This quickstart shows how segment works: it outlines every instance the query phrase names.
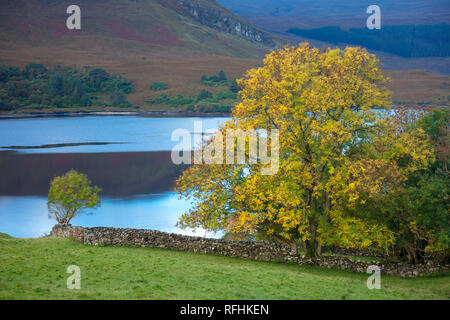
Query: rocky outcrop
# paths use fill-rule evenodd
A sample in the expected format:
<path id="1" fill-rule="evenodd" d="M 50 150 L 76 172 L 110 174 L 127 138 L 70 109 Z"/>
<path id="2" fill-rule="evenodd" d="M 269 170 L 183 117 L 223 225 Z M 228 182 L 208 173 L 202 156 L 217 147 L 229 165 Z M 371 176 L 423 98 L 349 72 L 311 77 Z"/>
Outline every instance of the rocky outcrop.
<path id="1" fill-rule="evenodd" d="M 235 241 L 187 236 L 151 230 L 100 227 L 90 228 L 77 227 L 69 225 L 55 225 L 50 233 L 51 237 L 61 237 L 72 238 L 82 243 L 97 246 L 122 246 L 156 248 L 201 253 L 240 258 L 258 261 L 273 261 L 285 263 L 292 263 L 333 269 L 350 270 L 356 272 L 366 273 L 369 266 L 377 265 L 383 274 L 410 277 L 422 276 L 431 273 L 449 271 L 450 266 L 429 263 L 425 265 L 409 265 L 400 263 L 374 262 L 355 260 L 339 256 L 324 256 L 316 258 L 308 258 L 298 257 L 292 248 L 281 244 L 262 241 Z"/>
<path id="2" fill-rule="evenodd" d="M 174 10 L 180 15 L 189 17 L 203 25 L 213 28 L 222 32 L 240 36 L 246 39 L 259 44 L 270 47 L 274 47 L 276 44 L 270 35 L 254 26 L 237 17 L 229 11 L 224 8 L 219 6 L 215 1 L 211 0 L 207 1 L 187 0 L 157 0 L 161 5 Z"/>

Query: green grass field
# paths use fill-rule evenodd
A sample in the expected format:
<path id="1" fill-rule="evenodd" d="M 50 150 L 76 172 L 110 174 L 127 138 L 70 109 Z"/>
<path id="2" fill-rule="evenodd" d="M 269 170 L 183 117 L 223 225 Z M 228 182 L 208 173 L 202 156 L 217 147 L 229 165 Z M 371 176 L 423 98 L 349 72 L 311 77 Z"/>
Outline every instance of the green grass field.
<path id="1" fill-rule="evenodd" d="M 381 290 L 370 290 L 365 286 L 368 275 L 349 272 L 281 264 L 250 261 L 239 259 L 157 249 L 118 247 L 99 247 L 83 245 L 68 239 L 43 238 L 33 239 L 16 239 L 1 233 L 0 238 L 0 299 L 450 299 L 450 275 L 438 275 L 412 279 L 406 279 L 382 275 Z M 69 276 L 66 272 L 68 265 L 78 265 L 81 269 L 81 290 L 67 290 L 66 281 Z"/>

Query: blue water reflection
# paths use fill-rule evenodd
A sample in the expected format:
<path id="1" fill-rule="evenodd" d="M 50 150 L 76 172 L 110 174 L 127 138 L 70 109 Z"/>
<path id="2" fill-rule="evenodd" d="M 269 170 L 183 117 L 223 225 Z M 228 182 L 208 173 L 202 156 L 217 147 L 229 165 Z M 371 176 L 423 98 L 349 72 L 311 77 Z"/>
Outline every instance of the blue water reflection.
<path id="1" fill-rule="evenodd" d="M 207 233 L 203 230 L 190 231 L 181 229 L 175 226 L 177 221 L 181 214 L 190 208 L 190 203 L 184 200 L 180 200 L 174 192 L 168 192 L 163 194 L 143 195 L 119 199 L 102 199 L 102 204 L 100 208 L 96 209 L 92 215 L 84 214 L 76 217 L 71 221 L 72 225 L 77 225 L 87 227 L 96 227 L 101 226 L 110 227 L 149 229 L 181 234 L 212 237 L 219 236 L 212 233 Z M 0 196 L 0 232 L 6 233 L 15 237 L 39 237 L 48 234 L 56 221 L 49 218 L 45 197 L 28 197 Z"/>
<path id="2" fill-rule="evenodd" d="M 201 121 L 203 131 L 216 129 L 230 118 L 221 117 L 209 118 L 198 118 L 194 117 L 182 118 L 154 118 L 135 116 L 87 116 L 81 117 L 28 118 L 0 120 L 0 148 L 12 146 L 35 146 L 71 143 L 82 143 L 105 142 L 114 144 L 96 145 L 66 146 L 61 148 L 29 149 L 21 149 L 20 152 L 35 153 L 71 153 L 116 152 L 151 151 L 169 151 L 180 142 L 171 141 L 172 132 L 177 129 L 185 129 L 192 133 L 194 129 L 194 121 Z"/>
<path id="3" fill-rule="evenodd" d="M 151 193 L 154 186 L 145 184 L 152 179 L 147 176 L 157 169 L 160 176 L 173 176 L 173 170 L 167 166 L 170 159 L 162 161 L 166 156 L 147 153 L 153 151 L 170 151 L 180 141 L 171 141 L 172 132 L 177 129 L 185 129 L 192 133 L 195 121 L 201 121 L 202 131 L 215 130 L 229 119 L 224 117 L 210 118 L 187 117 L 183 118 L 155 118 L 136 116 L 84 116 L 75 117 L 28 118 L 0 120 L 0 147 L 19 146 L 36 146 L 73 143 L 121 143 L 115 144 L 67 146 L 57 148 L 21 149 L 16 157 L 8 153 L 0 163 L 3 174 L 1 184 L 4 192 L 0 194 L 0 232 L 7 233 L 15 237 L 38 237 L 48 234 L 56 221 L 48 218 L 46 197 L 37 195 L 45 195 L 51 177 L 73 167 L 88 173 L 106 191 L 118 196 L 114 198 L 104 196 L 102 206 L 92 215 L 82 215 L 72 219 L 72 224 L 88 227 L 104 226 L 109 227 L 136 228 L 152 229 L 161 231 L 202 236 L 214 236 L 199 229 L 195 232 L 178 229 L 175 225 L 180 216 L 190 208 L 190 203 L 177 199 L 177 195 L 167 189 L 155 191 L 160 194 L 135 195 L 125 198 L 121 195 L 130 193 L 130 190 L 143 190 L 143 193 Z M 89 172 L 105 160 L 105 166 L 112 179 L 105 179 L 102 172 Z M 127 192 L 108 188 L 118 183 L 122 183 Z M 40 154 L 45 154 L 49 162 L 43 164 Z M 136 177 L 144 179 L 142 186 L 135 183 Z M 146 167 L 142 167 L 142 158 L 150 161 Z M 160 186 L 172 185 L 161 181 Z M 132 154 L 132 152 L 148 152 L 140 154 Z M 24 160 L 18 155 L 27 156 Z"/>

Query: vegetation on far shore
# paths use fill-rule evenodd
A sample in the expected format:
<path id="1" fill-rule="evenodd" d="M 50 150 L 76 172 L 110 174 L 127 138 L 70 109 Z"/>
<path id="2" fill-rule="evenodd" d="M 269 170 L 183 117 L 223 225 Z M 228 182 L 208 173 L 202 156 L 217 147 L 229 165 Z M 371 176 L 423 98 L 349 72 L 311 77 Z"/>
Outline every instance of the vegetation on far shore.
<path id="1" fill-rule="evenodd" d="M 110 74 L 100 68 L 85 67 L 83 71 L 73 67 L 65 67 L 57 66 L 51 70 L 39 63 L 29 63 L 22 69 L 15 67 L 0 66 L 0 112 L 59 112 L 72 110 L 87 111 L 94 109 L 107 110 L 112 108 L 114 110 L 126 108 L 130 110 L 139 110 L 141 106 L 134 106 L 128 102 L 127 95 L 135 91 L 133 83 L 121 75 Z M 208 77 L 203 75 L 200 83 L 205 86 L 214 87 L 213 92 L 203 89 L 196 94 L 187 96 L 179 94 L 171 97 L 165 91 L 169 90 L 169 85 L 163 81 L 154 82 L 149 86 L 150 92 L 163 92 L 156 96 L 151 97 L 146 101 L 150 105 L 162 106 L 166 109 L 204 113 L 230 113 L 237 99 L 237 94 L 240 89 L 235 80 L 228 80 L 224 71 L 222 69 L 218 74 Z"/>
<path id="2" fill-rule="evenodd" d="M 180 110 L 207 113 L 230 113 L 232 109 L 237 101 L 238 95 L 240 88 L 237 83 L 236 79 L 232 80 L 227 79 L 227 77 L 224 71 L 220 70 L 217 75 L 215 75 L 208 77 L 204 74 L 201 78 L 201 84 L 206 86 L 220 88 L 220 90 L 213 93 L 206 89 L 203 89 L 196 95 L 185 96 L 181 94 L 170 98 L 165 92 L 156 97 L 152 97 L 146 101 L 151 105 L 162 105 Z M 168 89 L 168 85 L 163 82 L 154 82 L 150 88 L 153 91 L 159 91 Z"/>
<path id="3" fill-rule="evenodd" d="M 194 253 L 172 251 L 157 249 L 121 247 L 99 247 L 84 245 L 69 239 L 48 238 L 26 239 L 18 239 L 0 233 L 0 299 L 448 299 L 450 294 L 450 275 L 432 275 L 421 278 L 408 279 L 381 275 L 381 290 L 369 290 L 366 285 L 368 275 L 344 271 L 275 263 L 269 263 Z M 78 265 L 81 270 L 81 290 L 67 290 L 66 282 L 69 275 L 66 271 L 69 265 Z"/>
<path id="4" fill-rule="evenodd" d="M 163 82 L 153 82 L 150 86 L 150 88 L 148 88 L 152 91 L 163 91 L 168 89 L 169 87 L 167 83 Z"/>
<path id="5" fill-rule="evenodd" d="M 111 106 L 124 108 L 132 106 L 128 101 L 126 95 L 134 91 L 133 84 L 124 77 L 111 74 L 100 68 L 91 68 L 87 67 L 83 70 L 72 67 L 65 67 L 57 66 L 51 70 L 47 68 L 42 64 L 30 63 L 23 68 L 0 66 L 0 111 L 15 111 L 25 109 L 31 109 L 56 108 L 61 109 L 73 107 L 81 107 L 100 106 L 104 107 Z"/>
<path id="6" fill-rule="evenodd" d="M 237 92 L 241 89 L 237 83 L 236 79 L 229 79 L 223 70 L 210 76 L 204 75 L 197 80 L 192 79 L 186 80 L 197 87 L 187 90 L 173 87 L 167 82 L 159 80 L 151 83 L 147 88 L 153 94 L 144 99 L 146 103 L 138 104 L 128 102 L 129 94 L 141 95 L 135 87 L 135 83 L 120 75 L 110 73 L 100 68 L 86 66 L 83 70 L 72 67 L 65 67 L 57 66 L 52 69 L 41 64 L 32 62 L 22 69 L 12 66 L 0 66 L 0 113 L 6 114 L 108 111 L 128 111 L 159 111 L 164 110 L 173 112 L 222 113 L 230 113 L 237 101 Z M 418 71 L 408 71 L 401 81 L 395 81 L 394 94 L 397 98 L 393 102 L 397 105 L 424 105 L 445 104 L 450 98 L 441 92 L 449 86 L 442 76 L 434 75 L 430 73 Z M 203 100 L 197 100 L 202 91 L 207 91 L 212 95 Z M 406 87 L 403 82 L 407 80 L 414 82 Z M 420 81 L 416 80 L 417 74 L 424 78 Z M 393 78 L 399 78 L 398 71 Z"/>

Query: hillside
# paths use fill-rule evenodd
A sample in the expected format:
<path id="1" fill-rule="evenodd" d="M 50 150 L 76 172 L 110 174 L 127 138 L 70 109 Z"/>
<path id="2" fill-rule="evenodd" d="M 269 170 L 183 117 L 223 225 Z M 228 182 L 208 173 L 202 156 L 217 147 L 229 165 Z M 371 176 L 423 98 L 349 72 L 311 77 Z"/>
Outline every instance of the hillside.
<path id="1" fill-rule="evenodd" d="M 19 0 L 0 2 L 0 65 L 24 67 L 31 62 L 42 64 L 50 69 L 58 65 L 76 67 L 82 70 L 90 68 L 103 68 L 109 73 L 124 77 L 133 82 L 134 90 L 128 96 L 128 102 L 145 110 L 179 110 L 175 105 L 180 101 L 194 99 L 204 89 L 215 95 L 209 101 L 216 99 L 216 95 L 225 97 L 218 110 L 223 107 L 229 108 L 234 101 L 225 99 L 231 94 L 226 91 L 229 85 L 208 85 L 201 81 L 202 76 L 212 77 L 223 69 L 229 81 L 242 76 L 246 70 L 261 64 L 261 60 L 267 52 L 288 43 L 277 36 L 261 30 L 265 28 L 295 42 L 308 39 L 282 32 L 258 15 L 264 11 L 279 21 L 283 27 L 304 27 L 308 24 L 288 24 L 291 18 L 297 21 L 312 21 L 313 17 L 328 17 L 334 13 L 326 10 L 328 1 L 318 0 L 316 10 L 310 1 L 302 1 L 307 6 L 300 6 L 293 1 L 284 0 L 280 1 L 264 0 L 264 6 L 256 5 L 256 1 L 196 0 L 126 0 L 96 1 L 78 0 L 82 15 L 81 30 L 68 30 L 65 25 L 67 17 L 66 9 L 72 2 L 62 0 Z M 388 74 L 393 79 L 391 88 L 395 88 L 394 101 L 413 103 L 425 102 L 432 103 L 448 103 L 448 85 L 450 77 L 423 72 L 395 71 Z M 377 52 L 387 69 L 403 70 L 422 69 L 442 72 L 450 63 L 450 58 L 420 59 L 404 59 L 381 52 Z M 220 4 L 230 5 L 234 12 L 241 14 L 260 26 L 258 27 L 221 6 Z M 164 83 L 168 87 L 163 91 L 153 91 L 148 88 L 155 83 Z M 347 0 L 335 9 L 339 12 L 351 9 Z M 94 105 L 86 108 L 74 108 L 88 110 L 109 108 L 102 105 Z M 313 45 L 321 47 L 332 45 L 326 42 L 310 41 Z M 417 89 L 411 87 L 411 82 L 420 84 Z M 429 12 L 430 5 L 423 5 L 425 12 Z M 27 109 L 27 111 L 42 111 L 42 109 Z M 302 19 L 295 18 L 302 11 Z M 9 89 L 5 88 L 1 92 L 5 94 Z"/>
<path id="2" fill-rule="evenodd" d="M 450 58 L 448 54 L 449 41 L 446 32 L 442 32 L 442 24 L 447 24 L 450 20 L 450 2 L 446 0 L 401 0 L 395 1 L 381 0 L 374 3 L 368 0 L 264 0 L 258 1 L 218 0 L 221 4 L 234 12 L 268 31 L 290 40 L 294 43 L 306 41 L 320 48 L 324 48 L 338 44 L 342 47 L 349 44 L 366 46 L 381 59 L 386 69 L 393 70 L 422 69 L 441 74 L 450 74 Z M 369 16 L 366 12 L 368 5 L 377 4 L 381 9 L 381 31 L 365 29 L 366 21 Z"/>
<path id="3" fill-rule="evenodd" d="M 260 262 L 194 253 L 181 252 L 158 249 L 119 247 L 100 247 L 83 245 L 67 239 L 48 238 L 26 239 L 18 239 L 0 233 L 0 299 L 225 299 L 229 300 L 234 299 L 449 299 L 449 275 L 408 279 L 383 275 L 382 290 L 367 290 L 366 283 L 368 275 L 350 272 L 284 264 Z M 67 276 L 67 267 L 73 264 L 80 267 L 82 276 L 80 290 L 68 290 L 66 286 Z"/>
<path id="4" fill-rule="evenodd" d="M 76 3 L 81 8 L 82 24 L 81 30 L 67 30 L 66 25 L 66 9 L 71 2 L 60 0 L 29 1 L 19 0 L 12 2 L 1 2 L 0 7 L 0 26 L 2 47 L 13 42 L 18 45 L 25 43 L 32 47 L 55 46 L 74 50 L 78 49 L 99 48 L 105 51 L 110 50 L 145 53 L 155 55 L 163 53 L 177 56 L 181 54 L 186 57 L 194 57 L 200 54 L 214 54 L 247 57 L 260 56 L 266 49 L 275 47 L 279 40 L 221 7 L 213 0 L 149 0 L 137 1 L 129 0 L 95 1 L 81 0 Z"/>
<path id="5" fill-rule="evenodd" d="M 258 25 L 265 25 L 267 30 L 273 30 L 284 31 L 290 28 L 315 28 L 333 25 L 345 28 L 365 26 L 366 10 L 369 5 L 376 4 L 382 9 L 382 20 L 387 25 L 399 25 L 406 24 L 410 25 L 448 23 L 450 16 L 450 3 L 446 0 L 398 0 L 394 1 L 388 0 L 379 0 L 375 2 L 370 0 L 251 0 L 217 0 L 220 4 L 228 8 L 236 14 L 242 16 Z"/>
<path id="6" fill-rule="evenodd" d="M 304 37 L 332 43 L 336 45 L 340 43 L 362 46 L 372 50 L 384 51 L 399 56 L 407 58 L 446 57 L 450 56 L 450 24 L 439 24 L 437 25 L 423 25 L 415 26 L 411 25 L 393 26 L 384 26 L 379 30 L 370 30 L 366 28 L 353 28 L 349 30 L 344 30 L 338 27 L 327 27 L 312 29 L 300 29 L 296 28 L 290 29 L 287 32 Z"/>
<path id="7" fill-rule="evenodd" d="M 175 1 L 151 0 L 137 1 L 129 0 L 95 1 L 81 0 L 77 2 L 81 10 L 81 30 L 67 30 L 66 25 L 66 9 L 71 3 L 67 1 L 57 0 L 19 0 L 14 2 L 0 1 L 0 64 L 23 67 L 30 62 L 42 63 L 49 68 L 58 64 L 69 66 L 75 65 L 81 68 L 87 66 L 100 67 L 117 74 L 124 73 L 127 78 L 134 82 L 136 91 L 128 97 L 132 104 L 143 105 L 150 94 L 148 88 L 153 81 L 165 81 L 170 83 L 169 93 L 186 93 L 200 90 L 200 79 L 203 74 L 209 75 L 216 74 L 220 69 L 224 69 L 230 78 L 240 76 L 247 68 L 255 65 L 268 52 L 283 42 L 231 13 L 212 0 L 193 0 Z"/>

